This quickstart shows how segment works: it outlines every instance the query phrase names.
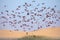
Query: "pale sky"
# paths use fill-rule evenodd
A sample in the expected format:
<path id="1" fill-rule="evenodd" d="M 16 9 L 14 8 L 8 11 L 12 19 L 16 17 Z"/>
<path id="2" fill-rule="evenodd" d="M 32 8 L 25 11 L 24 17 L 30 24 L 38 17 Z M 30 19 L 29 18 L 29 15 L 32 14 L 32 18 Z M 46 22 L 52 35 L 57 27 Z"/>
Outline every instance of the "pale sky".
<path id="1" fill-rule="evenodd" d="M 9 23 L 8 23 L 9 21 L 13 21 L 15 19 L 17 20 L 17 23 L 20 19 L 22 22 L 22 18 L 18 18 L 17 15 L 19 14 L 16 14 L 16 17 L 17 18 L 14 18 L 10 19 L 9 16 L 6 15 L 7 13 L 4 11 L 7 10 L 10 12 L 8 14 L 10 15 L 11 14 L 15 14 L 15 13 L 16 12 L 18 12 L 22 13 L 21 14 L 19 15 L 24 16 L 28 17 L 25 19 L 30 19 L 32 17 L 27 15 L 26 15 L 27 11 L 26 13 L 24 9 L 26 8 L 22 6 L 26 3 L 31 4 L 33 5 L 29 7 L 28 8 L 29 12 L 31 9 L 34 13 L 39 13 L 36 11 L 34 12 L 33 10 L 36 6 L 38 9 L 38 10 L 42 8 L 40 7 L 47 7 L 45 8 L 51 7 L 49 8 L 54 8 L 56 11 L 57 13 L 57 10 L 60 10 L 60 0 L 34 0 L 36 1 L 32 3 L 33 0 L 0 0 L 0 30 L 14 30 L 18 29 L 20 31 L 24 30 L 23 28 L 24 28 L 24 27 L 21 28 L 22 27 L 18 27 L 20 26 L 24 23 L 28 25 L 33 26 L 33 28 L 29 27 L 25 27 L 25 30 L 28 31 L 37 30 L 38 30 L 38 27 L 39 25 L 43 27 L 41 28 L 46 28 L 47 22 L 43 22 L 42 20 L 44 19 L 47 12 L 49 12 L 51 11 L 46 9 L 45 11 L 41 12 L 42 16 L 41 18 L 37 16 L 35 16 L 35 18 L 37 22 L 37 24 L 31 24 L 29 21 L 28 23 L 26 22 L 27 23 L 23 22 L 20 24 L 15 24 L 15 26 L 14 27 L 8 24 L 11 24 Z M 60 26 L 60 20 L 56 22 L 56 19 L 50 18 L 52 19 L 48 19 L 47 17 L 46 21 L 52 21 L 53 20 L 55 22 L 57 23 L 55 25 L 54 23 L 50 26 Z M 21 6 L 20 10 L 16 11 L 17 10 L 15 9 L 20 5 Z M 1 16 L 6 16 L 8 20 L 1 18 Z M 6 23 L 4 24 L 7 26 L 4 27 L 3 25 L 4 23 L 1 22 L 5 22 L 3 21 L 7 21 L 8 22 Z M 56 14 L 58 17 L 56 18 L 60 17 L 60 14 L 56 13 Z M 11 12 L 13 9 L 15 11 L 14 13 Z M 1 12 L 5 13 L 2 15 Z M 42 3 L 45 3 L 43 6 Z M 25 13 L 23 15 L 22 11 L 23 12 Z M 40 4 L 39 5 L 39 6 L 36 5 Z M 3 6 L 6 5 L 6 7 Z M 56 6 L 56 7 L 53 6 L 57 5 Z M 30 12 L 28 13 L 32 14 Z M 31 28 L 30 29 L 30 30 L 27 29 Z M 34 21 L 33 19 L 32 21 Z M 46 12 L 46 10 L 47 10 L 47 11 Z M 13 16 L 11 16 L 11 17 L 12 17 Z M 15 27 L 17 28 L 14 28 Z"/>

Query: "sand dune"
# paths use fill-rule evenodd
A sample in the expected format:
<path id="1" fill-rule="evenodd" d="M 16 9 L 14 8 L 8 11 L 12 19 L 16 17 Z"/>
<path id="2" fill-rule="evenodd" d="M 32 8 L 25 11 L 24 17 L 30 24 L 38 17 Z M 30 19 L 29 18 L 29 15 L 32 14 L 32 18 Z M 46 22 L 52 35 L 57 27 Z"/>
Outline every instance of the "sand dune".
<path id="1" fill-rule="evenodd" d="M 55 27 L 53 28 L 49 28 L 41 29 L 36 31 L 28 32 L 28 35 L 26 35 L 26 32 L 18 31 L 11 31 L 11 32 L 7 30 L 0 30 L 0 38 L 20 38 L 26 36 L 32 35 L 41 36 L 52 37 L 56 38 L 54 37 L 60 37 L 60 27 Z"/>

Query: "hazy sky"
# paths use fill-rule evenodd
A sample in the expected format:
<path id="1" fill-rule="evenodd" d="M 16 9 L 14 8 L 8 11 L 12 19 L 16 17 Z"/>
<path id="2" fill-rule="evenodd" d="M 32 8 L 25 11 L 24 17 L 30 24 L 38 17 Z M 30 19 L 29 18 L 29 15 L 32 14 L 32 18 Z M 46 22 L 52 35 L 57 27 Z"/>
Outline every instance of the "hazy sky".
<path id="1" fill-rule="evenodd" d="M 24 5 L 26 1 L 28 4 L 32 4 L 32 6 L 28 8 L 28 10 L 32 10 L 36 7 L 37 7 L 39 11 L 40 8 L 41 10 L 42 4 L 40 3 L 44 3 L 46 4 L 42 6 L 45 6 L 46 8 L 50 7 L 53 8 L 57 11 L 58 10 L 60 10 L 60 0 L 35 0 L 37 2 L 33 3 L 32 2 L 33 0 L 0 0 L 0 11 L 1 12 L 5 12 L 3 15 L 4 16 L 6 16 L 7 18 L 9 17 L 5 14 L 6 12 L 4 11 L 7 10 L 9 11 L 9 14 L 11 14 L 11 10 L 14 10 L 16 12 L 20 12 L 20 13 L 24 12 L 24 14 L 19 14 L 22 16 L 26 16 L 28 20 L 31 16 L 26 15 L 26 12 L 24 10 L 25 8 L 21 5 Z M 26 27 L 26 29 L 24 30 L 28 31 L 35 30 L 36 29 L 37 31 L 38 25 L 42 25 L 42 28 L 46 28 L 46 26 L 44 26 L 48 24 L 44 22 L 42 22 L 43 18 L 45 18 L 46 11 L 42 12 L 42 14 L 43 16 L 40 18 L 36 16 L 35 15 L 36 20 L 38 23 L 37 24 L 25 23 L 31 26 L 33 25 L 34 27 L 30 29 L 32 30 L 28 30 L 28 28 L 29 28 L 31 27 Z M 19 27 L 21 25 L 19 24 L 14 25 L 17 27 L 15 29 L 13 26 L 9 25 L 9 23 L 4 24 L 7 26 L 3 27 L 1 23 L 1 22 L 5 21 L 5 19 L 2 19 L 1 16 L 2 16 L 1 13 L 0 14 L 0 29 L 7 29 L 12 30 L 16 29 L 23 30 L 23 28 Z M 60 19 L 56 24 L 52 24 L 51 26 L 60 26 Z M 20 4 L 21 7 L 19 11 L 16 11 L 16 9 Z M 17 18 L 14 18 L 18 21 L 23 19 L 21 18 L 15 17 Z M 52 20 L 57 21 L 55 19 L 51 18 L 51 20 L 47 19 L 45 20 L 51 21 Z M 11 21 L 15 19 L 13 18 L 11 19 L 9 19 L 6 21 L 10 21 L 11 20 Z M 4 5 L 8 6 L 5 8 Z M 60 14 L 58 14 L 58 18 L 60 15 Z M 38 5 L 39 4 L 39 6 L 35 6 Z M 57 5 L 56 6 L 56 7 L 53 6 Z M 23 24 L 23 23 L 24 22 L 20 23 Z M 35 12 L 37 12 L 36 10 Z M 49 11 L 49 10 L 48 9 L 48 11 Z M 13 14 L 14 14 L 14 13 L 13 12 Z M 57 13 L 56 12 L 56 14 L 57 14 Z M 16 15 L 17 15 L 17 14 L 16 13 Z"/>

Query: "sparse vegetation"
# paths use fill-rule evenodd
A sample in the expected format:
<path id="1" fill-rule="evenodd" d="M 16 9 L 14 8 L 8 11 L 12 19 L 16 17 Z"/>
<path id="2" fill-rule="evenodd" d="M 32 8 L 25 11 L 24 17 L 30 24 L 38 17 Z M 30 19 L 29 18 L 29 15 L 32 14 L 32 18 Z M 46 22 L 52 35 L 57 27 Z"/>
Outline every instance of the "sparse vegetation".
<path id="1" fill-rule="evenodd" d="M 21 38 L 10 38 L 4 39 L 6 38 L 0 38 L 0 40 L 60 40 L 60 38 L 58 39 L 54 38 L 56 39 L 47 37 L 41 36 L 37 36 L 33 35 L 35 36 L 28 36 Z"/>
<path id="2" fill-rule="evenodd" d="M 21 38 L 17 39 L 19 40 L 60 40 L 60 39 L 55 39 L 47 37 L 41 36 L 29 36 Z"/>

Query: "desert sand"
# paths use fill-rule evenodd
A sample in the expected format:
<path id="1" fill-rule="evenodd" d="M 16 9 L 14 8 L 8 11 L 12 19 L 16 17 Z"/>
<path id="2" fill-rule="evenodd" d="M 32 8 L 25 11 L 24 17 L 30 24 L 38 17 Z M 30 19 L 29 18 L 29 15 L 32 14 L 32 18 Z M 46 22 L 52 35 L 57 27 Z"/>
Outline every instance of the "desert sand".
<path id="1" fill-rule="evenodd" d="M 36 31 L 28 32 L 28 35 L 26 35 L 26 32 L 18 31 L 14 31 L 4 30 L 0 30 L 0 38 L 19 38 L 27 36 L 31 35 L 29 36 L 33 35 L 40 36 L 43 36 L 55 38 L 56 36 L 56 38 L 60 37 L 60 27 L 53 27 L 51 28 L 47 28 L 41 29 Z"/>

